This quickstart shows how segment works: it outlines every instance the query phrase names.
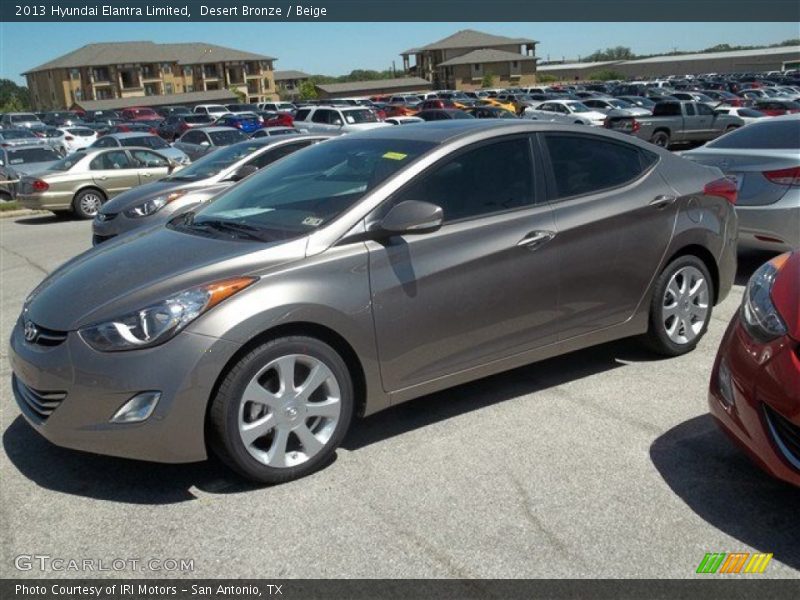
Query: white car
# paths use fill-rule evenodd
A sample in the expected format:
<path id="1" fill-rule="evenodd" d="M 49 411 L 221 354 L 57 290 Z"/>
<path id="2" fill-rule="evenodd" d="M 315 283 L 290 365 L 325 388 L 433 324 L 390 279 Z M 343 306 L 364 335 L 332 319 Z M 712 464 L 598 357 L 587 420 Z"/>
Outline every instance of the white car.
<path id="1" fill-rule="evenodd" d="M 582 100 L 583 104 L 593 110 L 607 114 L 613 111 L 617 111 L 617 114 L 622 114 L 630 116 L 651 116 L 653 112 L 625 100 L 608 97 L 590 97 Z"/>
<path id="2" fill-rule="evenodd" d="M 722 106 L 715 109 L 715 112 L 721 114 L 726 114 L 738 117 L 748 124 L 767 118 L 772 118 L 762 112 L 751 108 L 743 107 L 736 107 Z"/>
<path id="3" fill-rule="evenodd" d="M 295 110 L 295 105 L 291 103 L 287 102 L 263 102 L 257 104 L 259 110 L 264 111 L 268 111 L 282 113 L 289 113 Z"/>
<path id="4" fill-rule="evenodd" d="M 65 154 L 70 154 L 74 152 L 88 147 L 98 139 L 98 132 L 87 127 L 74 126 L 58 128 L 56 129 L 62 135 L 54 137 L 55 147 Z"/>
<path id="5" fill-rule="evenodd" d="M 202 104 L 194 107 L 193 111 L 196 113 L 207 114 L 216 117 L 220 117 L 226 114 L 230 114 L 228 108 L 223 105 L 219 104 Z"/>
<path id="6" fill-rule="evenodd" d="M 346 133 L 382 127 L 390 126 L 389 124 L 379 120 L 375 112 L 367 107 L 329 106 L 324 105 L 299 108 L 294 118 L 294 124 L 297 129 L 311 133 Z"/>
<path id="7" fill-rule="evenodd" d="M 596 126 L 603 126 L 607 115 L 602 112 L 591 109 L 581 102 L 570 100 L 550 100 L 525 109 L 521 116 L 528 119 L 564 123 L 582 124 Z"/>
<path id="8" fill-rule="evenodd" d="M 393 117 L 386 118 L 384 122 L 393 125 L 406 125 L 419 123 L 423 123 L 426 121 L 421 118 L 413 116 L 397 116 Z"/>

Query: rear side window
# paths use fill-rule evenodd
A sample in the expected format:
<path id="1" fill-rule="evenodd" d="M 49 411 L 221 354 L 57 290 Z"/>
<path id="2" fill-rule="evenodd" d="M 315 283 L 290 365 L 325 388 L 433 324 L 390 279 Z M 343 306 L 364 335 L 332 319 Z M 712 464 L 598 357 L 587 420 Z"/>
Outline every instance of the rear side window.
<path id="1" fill-rule="evenodd" d="M 800 150 L 800 119 L 774 121 L 767 119 L 763 122 L 758 122 L 735 130 L 707 144 L 708 148 L 737 149 L 765 149 Z"/>
<path id="2" fill-rule="evenodd" d="M 533 205 L 534 201 L 532 165 L 528 137 L 514 139 L 486 144 L 464 152 L 433 167 L 431 171 L 401 192 L 393 203 L 409 200 L 422 200 L 438 205 L 443 209 L 445 223 L 449 222 L 484 216 Z"/>
<path id="3" fill-rule="evenodd" d="M 296 112 L 295 120 L 303 121 L 306 120 L 306 119 L 308 115 L 311 111 L 308 109 L 301 109 Z"/>
<path id="4" fill-rule="evenodd" d="M 658 160 L 658 156 L 654 153 L 643 151 L 629 144 L 589 136 L 562 134 L 544 134 L 543 138 L 549 154 L 553 178 L 553 189 L 550 194 L 553 199 L 560 199 L 596 193 L 626 184 L 636 179 L 648 168 Z"/>
<path id="5" fill-rule="evenodd" d="M 135 168 L 126 152 L 122 151 L 110 151 L 100 155 L 91 161 L 90 166 L 90 170 L 114 170 Z"/>

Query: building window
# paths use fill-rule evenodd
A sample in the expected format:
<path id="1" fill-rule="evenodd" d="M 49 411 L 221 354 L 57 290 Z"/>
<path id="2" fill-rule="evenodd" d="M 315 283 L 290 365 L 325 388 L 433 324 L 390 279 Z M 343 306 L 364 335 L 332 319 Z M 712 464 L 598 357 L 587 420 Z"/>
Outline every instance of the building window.
<path id="1" fill-rule="evenodd" d="M 165 94 L 173 94 L 173 85 L 170 83 L 166 83 L 165 86 Z"/>
<path id="2" fill-rule="evenodd" d="M 187 84 L 185 87 L 185 89 L 186 93 L 190 93 L 194 92 L 194 86 L 191 84 Z"/>

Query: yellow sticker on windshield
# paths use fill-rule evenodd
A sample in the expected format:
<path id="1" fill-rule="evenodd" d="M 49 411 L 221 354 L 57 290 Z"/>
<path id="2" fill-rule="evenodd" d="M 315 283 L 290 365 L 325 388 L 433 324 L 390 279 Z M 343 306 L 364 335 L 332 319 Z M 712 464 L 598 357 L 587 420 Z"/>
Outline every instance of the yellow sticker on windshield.
<path id="1" fill-rule="evenodd" d="M 382 157 L 387 159 L 396 160 L 402 160 L 406 158 L 407 154 L 400 153 L 396 152 L 386 152 Z"/>

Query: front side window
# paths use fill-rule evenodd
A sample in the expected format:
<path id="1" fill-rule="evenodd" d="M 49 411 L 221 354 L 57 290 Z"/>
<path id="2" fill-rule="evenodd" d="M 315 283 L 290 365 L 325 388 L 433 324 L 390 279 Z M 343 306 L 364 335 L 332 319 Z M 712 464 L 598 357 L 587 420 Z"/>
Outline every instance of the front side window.
<path id="1" fill-rule="evenodd" d="M 248 163 L 260 169 L 294 152 L 311 144 L 311 140 L 289 144 L 285 144 L 265 152 L 254 158 Z"/>
<path id="2" fill-rule="evenodd" d="M 183 231 L 229 238 L 233 236 L 261 241 L 285 240 L 308 234 L 334 220 L 360 200 L 370 191 L 435 147 L 434 143 L 409 140 L 341 138 L 318 144 L 291 155 L 246 179 L 241 183 L 220 194 L 214 201 L 195 213 L 190 212 L 172 221 L 170 227 Z"/>
<path id="3" fill-rule="evenodd" d="M 553 199 L 559 199 L 596 193 L 628 183 L 639 177 L 645 169 L 658 158 L 655 154 L 645 158 L 639 148 L 623 143 L 581 135 L 547 133 L 543 136 L 549 155 L 555 189 L 550 192 Z"/>
<path id="4" fill-rule="evenodd" d="M 185 134 L 182 139 L 184 142 L 192 144 L 199 144 L 206 140 L 205 134 L 202 132 L 194 131 L 190 131 Z"/>
<path id="5" fill-rule="evenodd" d="M 91 161 L 90 166 L 90 170 L 117 170 L 135 168 L 129 157 L 125 151 L 112 151 L 102 153 Z"/>
<path id="6" fill-rule="evenodd" d="M 169 161 L 165 158 L 155 153 L 143 150 L 132 150 L 131 153 L 138 164 L 137 166 L 148 168 L 154 168 L 169 167 Z"/>
<path id="7" fill-rule="evenodd" d="M 105 148 L 114 147 L 118 146 L 116 139 L 111 137 L 103 137 L 93 143 L 91 147 L 96 148 Z"/>
<path id="8" fill-rule="evenodd" d="M 489 215 L 532 205 L 534 201 L 532 167 L 529 141 L 526 136 L 487 144 L 463 152 L 437 165 L 399 193 L 391 202 L 396 203 L 406 200 L 426 201 L 441 207 L 444 214 L 444 221 L 449 222 Z"/>
<path id="9" fill-rule="evenodd" d="M 226 146 L 247 139 L 247 135 L 240 131 L 231 129 L 233 130 L 228 130 L 212 132 L 208 133 L 214 146 Z"/>

